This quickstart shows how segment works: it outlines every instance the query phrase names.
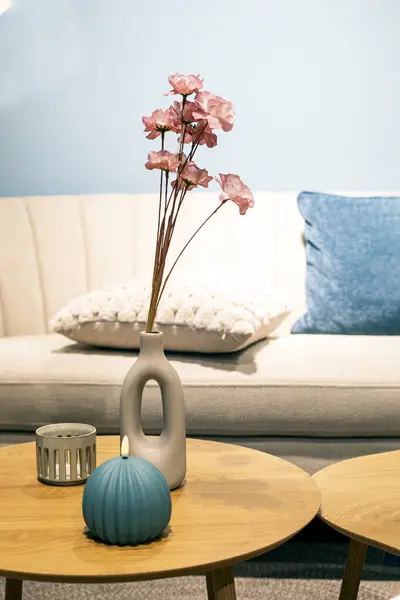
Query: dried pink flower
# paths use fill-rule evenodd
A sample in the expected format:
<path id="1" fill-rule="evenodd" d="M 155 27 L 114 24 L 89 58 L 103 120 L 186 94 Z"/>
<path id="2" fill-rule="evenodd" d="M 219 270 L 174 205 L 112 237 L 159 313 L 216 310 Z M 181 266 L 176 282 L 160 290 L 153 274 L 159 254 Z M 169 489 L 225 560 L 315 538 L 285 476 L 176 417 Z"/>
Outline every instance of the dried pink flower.
<path id="1" fill-rule="evenodd" d="M 148 153 L 148 161 L 145 165 L 146 168 L 150 170 L 156 169 L 160 169 L 165 171 L 174 172 L 176 171 L 179 165 L 179 158 L 177 155 L 165 150 L 161 150 Z"/>
<path id="2" fill-rule="evenodd" d="M 199 120 L 195 127 L 192 126 L 189 132 L 191 137 L 191 141 L 195 142 L 199 142 L 199 145 L 205 145 L 209 148 L 215 147 L 217 144 L 217 137 L 208 124 L 208 120 Z"/>
<path id="3" fill-rule="evenodd" d="M 216 179 L 220 185 L 223 191 L 220 195 L 220 202 L 225 201 L 229 199 L 238 205 L 241 216 L 242 215 L 246 214 L 247 209 L 254 207 L 254 199 L 251 190 L 242 181 L 238 175 L 232 174 L 220 174 Z"/>
<path id="4" fill-rule="evenodd" d="M 180 95 L 186 96 L 199 91 L 202 87 L 203 83 L 203 79 L 200 78 L 200 75 L 193 75 L 195 74 L 185 75 L 176 73 L 169 76 L 168 80 L 173 90 L 168 91 L 165 95 L 182 94 Z"/>
<path id="5" fill-rule="evenodd" d="M 176 131 L 175 124 L 175 116 L 174 112 L 171 107 L 165 111 L 160 109 L 156 109 L 149 117 L 142 117 L 142 121 L 145 126 L 144 132 L 151 132 L 146 137 L 149 139 L 155 139 L 165 132 L 172 130 Z"/>
<path id="6" fill-rule="evenodd" d="M 235 119 L 235 112 L 233 104 L 221 97 L 206 91 L 201 92 L 196 92 L 195 101 L 198 107 L 198 111 L 193 113 L 193 116 L 197 119 L 207 119 L 210 129 L 221 129 L 226 132 L 232 130 Z"/>
<path id="7" fill-rule="evenodd" d="M 198 168 L 196 164 L 192 161 L 187 162 L 179 176 L 179 180 L 175 180 L 172 184 L 173 188 L 177 186 L 177 182 L 179 181 L 179 187 L 182 188 L 186 186 L 188 190 L 191 190 L 198 186 L 201 186 L 207 188 L 209 184 L 213 177 L 209 175 L 207 170 Z"/>
<path id="8" fill-rule="evenodd" d="M 180 131 L 181 131 L 182 118 L 185 124 L 191 123 L 198 120 L 194 118 L 193 113 L 199 110 L 197 106 L 194 102 L 186 101 L 184 107 L 182 102 L 175 101 L 170 108 L 171 114 L 173 117 L 175 127 Z"/>

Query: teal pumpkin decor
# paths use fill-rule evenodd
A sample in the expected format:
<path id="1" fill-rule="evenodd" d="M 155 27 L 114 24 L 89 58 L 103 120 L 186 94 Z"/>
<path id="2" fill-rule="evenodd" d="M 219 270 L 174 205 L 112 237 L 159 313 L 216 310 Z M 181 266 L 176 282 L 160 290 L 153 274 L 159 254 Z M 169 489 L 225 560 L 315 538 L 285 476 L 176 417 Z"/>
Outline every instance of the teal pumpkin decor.
<path id="1" fill-rule="evenodd" d="M 121 545 L 134 545 L 155 539 L 161 535 L 169 523 L 172 511 L 170 490 L 166 478 L 154 465 L 145 459 L 129 456 L 128 439 L 124 438 L 121 450 L 121 456 L 108 460 L 95 469 L 86 483 L 83 495 L 82 508 L 84 520 L 90 532 L 94 536 L 107 543 Z"/>

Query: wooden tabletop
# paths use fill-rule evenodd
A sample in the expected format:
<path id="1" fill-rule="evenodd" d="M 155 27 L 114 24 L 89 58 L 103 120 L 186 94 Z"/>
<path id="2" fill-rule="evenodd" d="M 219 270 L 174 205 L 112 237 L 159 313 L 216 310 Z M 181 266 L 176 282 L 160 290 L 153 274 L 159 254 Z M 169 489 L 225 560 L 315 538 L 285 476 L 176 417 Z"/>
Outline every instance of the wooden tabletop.
<path id="1" fill-rule="evenodd" d="M 201 572 L 252 557 L 277 546 L 303 528 L 317 513 L 320 503 L 320 493 L 312 478 L 297 467 L 283 460 L 261 452 L 229 444 L 187 439 L 188 467 L 186 485 L 172 493 L 172 515 L 169 531 L 161 540 L 135 547 L 106 546 L 85 536 L 81 507 L 83 486 L 65 487 L 49 486 L 36 481 L 35 444 L 29 443 L 0 449 L 0 575 L 12 578 L 71 582 L 130 581 Z M 98 463 L 119 454 L 119 437 L 98 437 L 97 451 Z"/>
<path id="2" fill-rule="evenodd" d="M 336 529 L 356 540 L 395 554 L 400 554 L 400 451 L 392 451 L 343 461 L 329 466 L 318 472 L 313 477 L 320 489 L 322 497 L 320 516 L 329 524 Z"/>

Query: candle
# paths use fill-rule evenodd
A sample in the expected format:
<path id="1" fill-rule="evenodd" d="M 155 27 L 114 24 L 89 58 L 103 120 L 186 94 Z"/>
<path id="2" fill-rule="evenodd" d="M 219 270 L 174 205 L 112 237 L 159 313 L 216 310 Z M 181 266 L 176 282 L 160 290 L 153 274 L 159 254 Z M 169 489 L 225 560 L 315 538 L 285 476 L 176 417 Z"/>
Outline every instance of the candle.
<path id="1" fill-rule="evenodd" d="M 171 515 L 172 506 L 168 483 L 164 476 L 155 466 L 145 459 L 129 456 L 129 443 L 128 438 L 124 436 L 120 450 L 120 456 L 110 459 L 94 470 L 86 484 L 83 496 L 82 506 L 83 516 L 88 528 L 94 536 L 107 543 L 122 545 L 134 545 L 148 541 L 160 536 L 168 525 Z"/>

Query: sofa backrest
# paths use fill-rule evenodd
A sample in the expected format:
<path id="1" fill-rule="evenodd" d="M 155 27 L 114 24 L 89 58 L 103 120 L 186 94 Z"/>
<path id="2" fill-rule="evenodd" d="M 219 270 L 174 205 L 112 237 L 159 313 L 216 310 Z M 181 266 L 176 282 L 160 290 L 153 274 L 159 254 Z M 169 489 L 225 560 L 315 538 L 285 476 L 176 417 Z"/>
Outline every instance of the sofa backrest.
<path id="1" fill-rule="evenodd" d="M 48 320 L 72 298 L 108 283 L 127 280 L 135 275 L 150 280 L 154 251 L 158 201 L 154 194 L 136 195 L 96 195 L 52 196 L 0 199 L 0 335 L 18 335 L 48 332 Z M 199 234 L 183 256 L 177 271 L 195 273 L 228 273 L 237 276 L 242 285 L 254 279 L 264 281 L 266 286 L 278 288 L 292 299 L 301 311 L 304 305 L 305 256 L 302 239 L 303 223 L 297 208 L 297 192 L 259 192 L 255 195 L 256 205 L 242 217 L 233 203 L 225 204 Z M 172 259 L 205 217 L 219 204 L 217 193 L 203 192 L 188 195 L 182 209 L 170 255 Z"/>

